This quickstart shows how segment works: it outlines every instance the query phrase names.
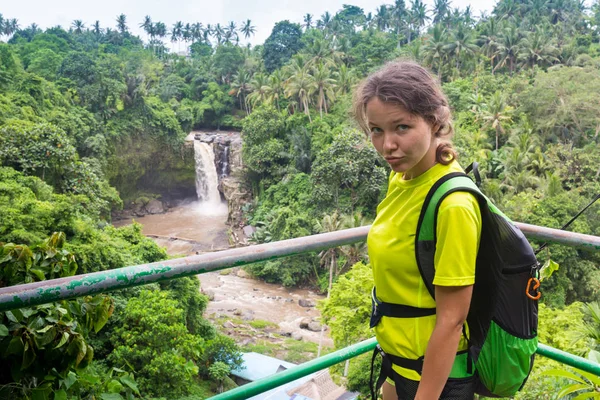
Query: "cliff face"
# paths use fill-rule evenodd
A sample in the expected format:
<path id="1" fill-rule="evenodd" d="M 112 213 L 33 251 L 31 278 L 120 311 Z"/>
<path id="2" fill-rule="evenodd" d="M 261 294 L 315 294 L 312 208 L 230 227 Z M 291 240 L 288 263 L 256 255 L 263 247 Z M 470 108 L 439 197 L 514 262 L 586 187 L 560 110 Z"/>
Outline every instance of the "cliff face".
<path id="1" fill-rule="evenodd" d="M 242 205 L 251 201 L 251 193 L 244 185 L 243 175 L 242 154 L 242 140 L 239 132 L 204 132 L 196 134 L 195 138 L 204 142 L 212 143 L 215 156 L 215 166 L 217 171 L 219 183 L 219 191 L 228 204 L 228 224 L 235 230 L 243 227 L 242 209 Z"/>

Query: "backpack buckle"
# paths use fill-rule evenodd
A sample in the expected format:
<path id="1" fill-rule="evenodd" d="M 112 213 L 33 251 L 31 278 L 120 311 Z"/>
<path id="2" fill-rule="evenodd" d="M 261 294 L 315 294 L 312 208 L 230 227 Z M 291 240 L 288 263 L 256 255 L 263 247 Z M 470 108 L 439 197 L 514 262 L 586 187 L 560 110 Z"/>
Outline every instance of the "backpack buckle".
<path id="1" fill-rule="evenodd" d="M 540 282 L 538 278 L 536 277 L 530 277 L 527 284 L 526 293 L 527 297 L 533 300 L 539 300 L 541 296 L 541 292 L 538 290 L 540 286 Z"/>
<path id="2" fill-rule="evenodd" d="M 374 286 L 371 293 L 372 307 L 370 321 L 370 328 L 374 328 L 379 323 L 383 316 L 378 306 L 381 302 L 377 299 L 376 294 L 376 290 Z"/>

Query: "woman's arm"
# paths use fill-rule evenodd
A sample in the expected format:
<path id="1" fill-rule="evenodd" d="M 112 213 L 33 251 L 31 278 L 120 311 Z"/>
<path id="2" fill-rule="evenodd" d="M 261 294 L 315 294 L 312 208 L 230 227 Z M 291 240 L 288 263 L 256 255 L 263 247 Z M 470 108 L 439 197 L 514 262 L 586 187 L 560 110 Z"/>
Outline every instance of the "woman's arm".
<path id="1" fill-rule="evenodd" d="M 456 354 L 469 308 L 472 294 L 472 286 L 452 286 L 435 286 L 436 308 L 436 324 L 426 349 L 421 381 L 416 395 L 415 400 L 426 400 L 439 399 L 450 373 Z"/>

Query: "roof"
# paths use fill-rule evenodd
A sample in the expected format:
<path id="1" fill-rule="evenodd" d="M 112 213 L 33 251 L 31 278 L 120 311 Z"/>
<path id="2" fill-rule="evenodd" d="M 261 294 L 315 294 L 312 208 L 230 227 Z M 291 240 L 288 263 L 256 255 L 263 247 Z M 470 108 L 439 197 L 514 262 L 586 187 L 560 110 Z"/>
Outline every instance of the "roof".
<path id="1" fill-rule="evenodd" d="M 342 388 L 337 386 L 331 379 L 328 370 L 324 370 L 316 373 L 311 374 L 250 398 L 247 400 L 352 400 L 358 398 L 356 393 L 347 392 Z M 256 353 L 242 353 L 244 369 L 232 371 L 232 375 L 250 381 L 255 381 L 285 370 L 297 365 L 282 360 Z"/>
<path id="2" fill-rule="evenodd" d="M 295 364 L 257 353 L 254 352 L 242 353 L 244 369 L 234 370 L 230 373 L 233 375 L 251 382 L 255 381 L 289 368 L 295 366 Z"/>
<path id="3" fill-rule="evenodd" d="M 326 369 L 314 374 L 311 379 L 307 381 L 303 384 L 295 387 L 286 392 L 295 399 L 295 396 L 302 396 L 314 400 L 326 400 L 353 399 L 357 397 L 357 393 L 346 392 L 345 388 L 337 385 L 332 380 L 328 370 Z"/>

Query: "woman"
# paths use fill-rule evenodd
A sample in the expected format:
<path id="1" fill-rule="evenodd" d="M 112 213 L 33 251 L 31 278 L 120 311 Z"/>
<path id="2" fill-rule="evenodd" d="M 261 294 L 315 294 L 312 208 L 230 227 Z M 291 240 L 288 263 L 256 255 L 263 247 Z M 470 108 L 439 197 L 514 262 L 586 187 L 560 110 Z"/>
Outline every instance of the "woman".
<path id="1" fill-rule="evenodd" d="M 439 85 L 430 73 L 416 63 L 404 61 L 390 63 L 371 75 L 359 86 L 355 98 L 355 114 L 358 122 L 367 133 L 376 149 L 392 168 L 386 197 L 377 207 L 377 216 L 370 230 L 367 240 L 375 284 L 377 301 L 433 310 L 429 315 L 414 317 L 400 317 L 382 316 L 374 328 L 380 347 L 394 361 L 382 388 L 384 400 L 404 399 L 473 399 L 474 381 L 469 360 L 458 362 L 457 353 L 464 354 L 468 347 L 466 322 L 475 278 L 475 268 L 482 224 L 478 203 L 473 195 L 463 192 L 452 193 L 443 200 L 439 209 L 436 230 L 434 298 L 424 285 L 415 256 L 415 234 L 422 205 L 429 190 L 438 179 L 449 173 L 462 171 L 449 140 L 453 132 L 448 102 Z"/>

